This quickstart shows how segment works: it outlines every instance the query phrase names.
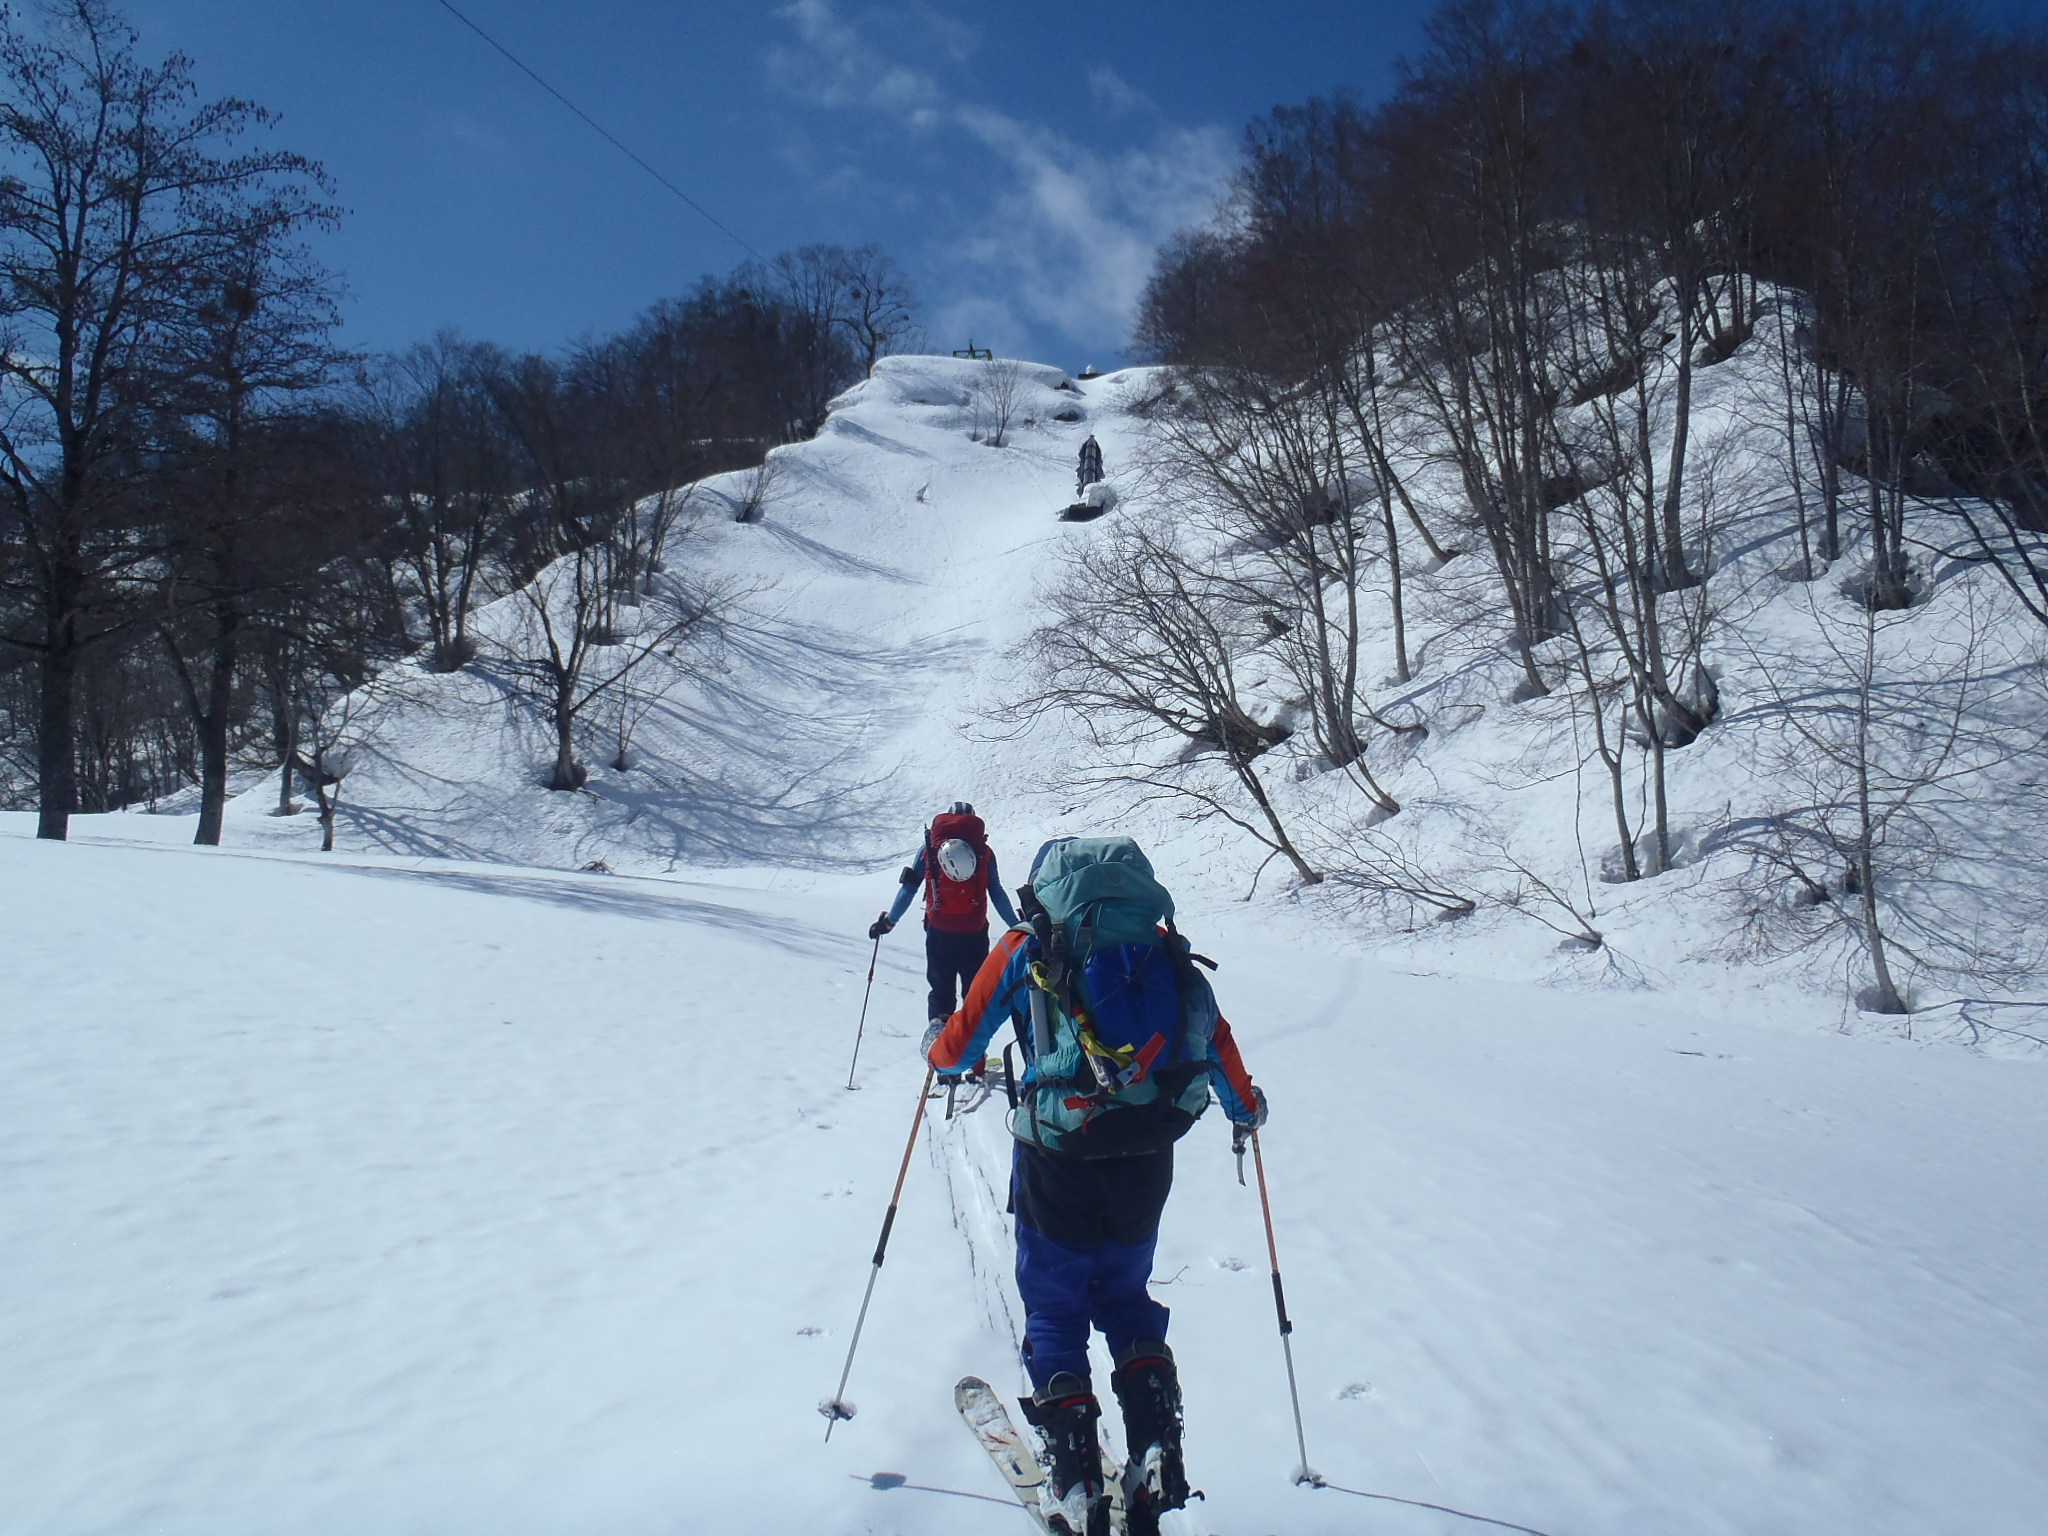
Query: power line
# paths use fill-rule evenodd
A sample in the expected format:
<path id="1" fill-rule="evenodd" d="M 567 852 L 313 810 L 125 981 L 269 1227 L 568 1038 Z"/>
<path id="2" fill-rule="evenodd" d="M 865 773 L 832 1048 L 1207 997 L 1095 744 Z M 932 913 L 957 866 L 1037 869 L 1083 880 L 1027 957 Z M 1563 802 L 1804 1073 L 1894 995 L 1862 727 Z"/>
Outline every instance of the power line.
<path id="1" fill-rule="evenodd" d="M 448 0 L 436 0 L 442 7 L 611 144 L 644 170 L 665 188 L 717 229 L 759 260 L 766 262 L 767 258 L 742 237 L 716 217 L 519 58 Z"/>

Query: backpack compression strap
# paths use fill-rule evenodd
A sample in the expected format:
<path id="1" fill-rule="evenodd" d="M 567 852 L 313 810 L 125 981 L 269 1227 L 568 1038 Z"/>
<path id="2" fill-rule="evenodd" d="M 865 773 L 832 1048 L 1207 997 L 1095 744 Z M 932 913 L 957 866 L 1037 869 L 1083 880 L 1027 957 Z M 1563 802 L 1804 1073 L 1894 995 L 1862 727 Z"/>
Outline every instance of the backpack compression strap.
<path id="1" fill-rule="evenodd" d="M 1040 943 L 1042 958 L 1029 966 L 1030 982 L 1073 1023 L 1089 1074 L 1066 1079 L 1065 1085 L 1096 1088 L 1096 1095 L 1069 1099 L 1066 1107 L 1077 1110 L 1144 1079 L 1166 1042 L 1157 1036 L 1142 1047 L 1110 1047 L 1095 1033 L 1093 1017 L 1075 981 L 1076 969 L 1063 925 L 1054 922 L 1029 885 L 1020 889 L 1020 907 Z M 1092 933 L 1096 903 L 1089 903 L 1082 911 L 1082 932 Z"/>

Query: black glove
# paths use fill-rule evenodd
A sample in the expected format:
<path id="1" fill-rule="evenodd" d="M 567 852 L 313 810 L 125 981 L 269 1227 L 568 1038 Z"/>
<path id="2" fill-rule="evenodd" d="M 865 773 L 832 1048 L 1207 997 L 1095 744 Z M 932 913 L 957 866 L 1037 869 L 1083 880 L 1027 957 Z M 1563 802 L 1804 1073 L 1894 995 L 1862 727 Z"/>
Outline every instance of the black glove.
<path id="1" fill-rule="evenodd" d="M 868 930 L 868 937 L 873 940 L 877 940 L 893 931 L 895 923 L 884 913 L 878 917 Z"/>
<path id="2" fill-rule="evenodd" d="M 1263 1127 L 1268 1118 L 1269 1110 L 1267 1100 L 1262 1090 L 1255 1086 L 1252 1090 L 1252 1104 L 1248 1107 L 1249 1113 L 1243 1118 L 1237 1119 L 1234 1123 L 1247 1131 L 1254 1131 Z"/>

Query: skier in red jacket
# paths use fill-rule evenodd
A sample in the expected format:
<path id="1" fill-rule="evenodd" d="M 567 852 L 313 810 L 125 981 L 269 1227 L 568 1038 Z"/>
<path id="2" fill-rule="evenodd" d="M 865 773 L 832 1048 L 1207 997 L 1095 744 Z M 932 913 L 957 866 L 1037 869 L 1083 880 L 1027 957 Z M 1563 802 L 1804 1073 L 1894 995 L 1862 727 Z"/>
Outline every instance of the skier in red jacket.
<path id="1" fill-rule="evenodd" d="M 932 821 L 916 859 L 901 872 L 900 887 L 892 907 L 871 925 L 867 935 L 875 940 L 891 932 L 905 914 L 914 893 L 921 887 L 924 894 L 929 1020 L 942 1021 L 953 1013 L 990 949 L 988 908 L 991 902 L 1008 926 L 1018 921 L 1000 882 L 995 855 L 988 845 L 985 826 L 970 803 L 962 801 Z"/>

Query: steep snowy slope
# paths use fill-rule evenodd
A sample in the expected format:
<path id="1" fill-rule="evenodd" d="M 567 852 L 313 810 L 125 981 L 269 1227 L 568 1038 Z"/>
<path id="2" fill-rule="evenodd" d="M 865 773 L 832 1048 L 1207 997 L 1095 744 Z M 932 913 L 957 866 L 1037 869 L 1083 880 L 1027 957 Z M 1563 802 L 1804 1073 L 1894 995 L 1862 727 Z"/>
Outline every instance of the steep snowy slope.
<path id="1" fill-rule="evenodd" d="M 1128 464 L 1134 441 L 1122 408 L 1144 373 L 1073 384 L 1057 369 L 1020 364 L 1014 424 L 1000 449 L 971 440 L 983 365 L 950 358 L 885 358 L 872 378 L 842 397 L 816 440 L 775 451 L 773 479 L 757 521 L 735 524 L 729 510 L 745 475 L 715 477 L 694 494 L 695 531 L 670 552 L 669 564 L 739 594 L 717 642 L 682 669 L 655 655 L 634 681 L 662 695 L 634 733 L 636 767 L 612 770 L 604 709 L 592 709 L 587 792 L 552 795 L 541 786 L 554 747 L 531 710 L 517 706 L 492 658 L 453 678 L 400 669 L 365 711 L 359 732 L 367 742 L 345 787 L 341 846 L 575 868 L 600 858 L 616 870 L 755 864 L 773 873 L 873 865 L 899 855 L 937 803 L 977 796 L 999 815 L 1009 786 L 1035 779 L 1032 765 L 980 739 L 981 716 L 1008 674 L 1004 653 L 1036 620 L 1034 585 L 1047 553 L 1087 530 L 1052 520 L 1072 498 L 1074 454 L 1091 429 L 1101 437 L 1113 472 Z M 234 838 L 303 846 L 318 835 L 308 824 L 270 818 L 276 791 L 256 788 L 236 803 Z M 518 601 L 504 600 L 479 617 L 480 632 L 504 636 L 519 623 Z"/>

